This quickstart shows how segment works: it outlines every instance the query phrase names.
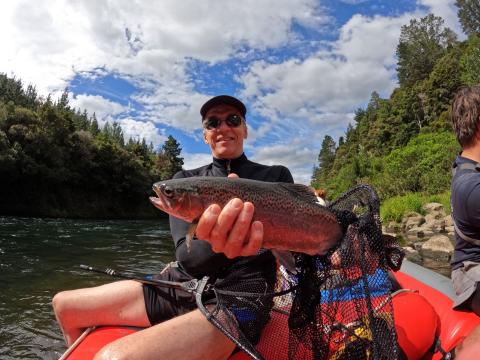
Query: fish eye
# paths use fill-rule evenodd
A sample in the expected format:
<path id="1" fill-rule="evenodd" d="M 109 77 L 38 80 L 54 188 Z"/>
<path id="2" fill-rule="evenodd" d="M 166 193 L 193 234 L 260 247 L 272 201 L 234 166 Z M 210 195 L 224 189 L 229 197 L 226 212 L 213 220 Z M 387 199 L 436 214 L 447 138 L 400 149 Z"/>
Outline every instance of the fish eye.
<path id="1" fill-rule="evenodd" d="M 173 189 L 168 186 L 169 185 L 162 184 L 160 188 L 163 195 L 164 194 L 166 197 L 171 198 L 172 198 L 174 194 L 174 193 Z"/>

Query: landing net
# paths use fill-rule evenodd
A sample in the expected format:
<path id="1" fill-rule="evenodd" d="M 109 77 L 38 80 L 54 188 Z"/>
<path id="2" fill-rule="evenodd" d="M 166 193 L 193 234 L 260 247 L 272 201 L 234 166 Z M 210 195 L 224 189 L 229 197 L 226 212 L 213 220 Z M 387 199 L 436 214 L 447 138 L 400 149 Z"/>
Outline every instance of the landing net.
<path id="1" fill-rule="evenodd" d="M 333 359 L 337 360 L 356 359 L 397 359 L 401 357 L 394 325 L 391 295 L 392 286 L 388 274 L 389 269 L 399 270 L 404 255 L 392 239 L 382 236 L 379 212 L 379 199 L 374 190 L 365 184 L 352 189 L 330 204 L 329 208 L 337 217 L 344 230 L 343 240 L 325 256 L 311 256 L 295 253 L 296 274 L 279 265 L 276 276 L 253 271 L 250 263 L 240 263 L 230 271 L 226 278 L 218 280 L 212 287 L 217 302 L 204 301 L 201 296 L 197 296 L 197 303 L 208 319 L 254 359 Z M 257 348 L 262 327 L 262 342 Z"/>

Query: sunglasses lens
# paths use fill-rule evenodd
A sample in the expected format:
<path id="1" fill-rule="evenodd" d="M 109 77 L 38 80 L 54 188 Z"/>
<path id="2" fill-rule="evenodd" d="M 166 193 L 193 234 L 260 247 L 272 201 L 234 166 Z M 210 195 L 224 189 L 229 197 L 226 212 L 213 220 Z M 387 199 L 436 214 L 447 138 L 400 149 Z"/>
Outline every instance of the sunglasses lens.
<path id="1" fill-rule="evenodd" d="M 227 125 L 231 127 L 238 127 L 241 123 L 242 120 L 241 117 L 235 114 L 232 114 L 228 116 L 226 120 Z"/>
<path id="2" fill-rule="evenodd" d="M 220 126 L 221 120 L 216 117 L 208 117 L 204 122 L 204 127 L 209 130 L 211 130 L 215 129 Z"/>

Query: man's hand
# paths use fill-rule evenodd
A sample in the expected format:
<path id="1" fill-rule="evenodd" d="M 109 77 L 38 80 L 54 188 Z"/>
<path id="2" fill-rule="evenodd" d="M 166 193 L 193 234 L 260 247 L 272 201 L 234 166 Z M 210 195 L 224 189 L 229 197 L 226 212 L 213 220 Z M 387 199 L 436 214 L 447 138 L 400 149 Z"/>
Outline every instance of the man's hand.
<path id="1" fill-rule="evenodd" d="M 249 256 L 257 254 L 263 243 L 263 224 L 259 221 L 252 221 L 254 210 L 254 205 L 249 202 L 244 202 L 237 198 L 231 200 L 221 209 L 219 205 L 214 204 L 207 208 L 201 216 L 196 228 L 196 232 L 197 238 L 208 241 L 215 252 L 223 252 L 228 258 L 232 258 L 240 256 Z M 229 177 L 239 177 L 235 174 L 230 174 Z"/>

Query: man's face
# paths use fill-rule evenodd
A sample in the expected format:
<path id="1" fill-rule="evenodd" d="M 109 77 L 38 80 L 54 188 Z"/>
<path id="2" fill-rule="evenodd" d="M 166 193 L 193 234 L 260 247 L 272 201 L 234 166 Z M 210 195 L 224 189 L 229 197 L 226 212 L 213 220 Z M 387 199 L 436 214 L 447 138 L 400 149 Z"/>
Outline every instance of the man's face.
<path id="1" fill-rule="evenodd" d="M 224 159 L 233 159 L 239 157 L 243 152 L 243 140 L 247 138 L 247 128 L 244 121 L 237 127 L 229 127 L 225 121 L 228 116 L 234 114 L 240 116 L 242 115 L 236 108 L 229 105 L 219 105 L 212 108 L 206 113 L 204 118 L 206 119 L 213 116 L 221 120 L 220 126 L 214 129 L 209 130 L 204 128 L 204 138 L 206 143 L 210 145 L 214 157 Z"/>

